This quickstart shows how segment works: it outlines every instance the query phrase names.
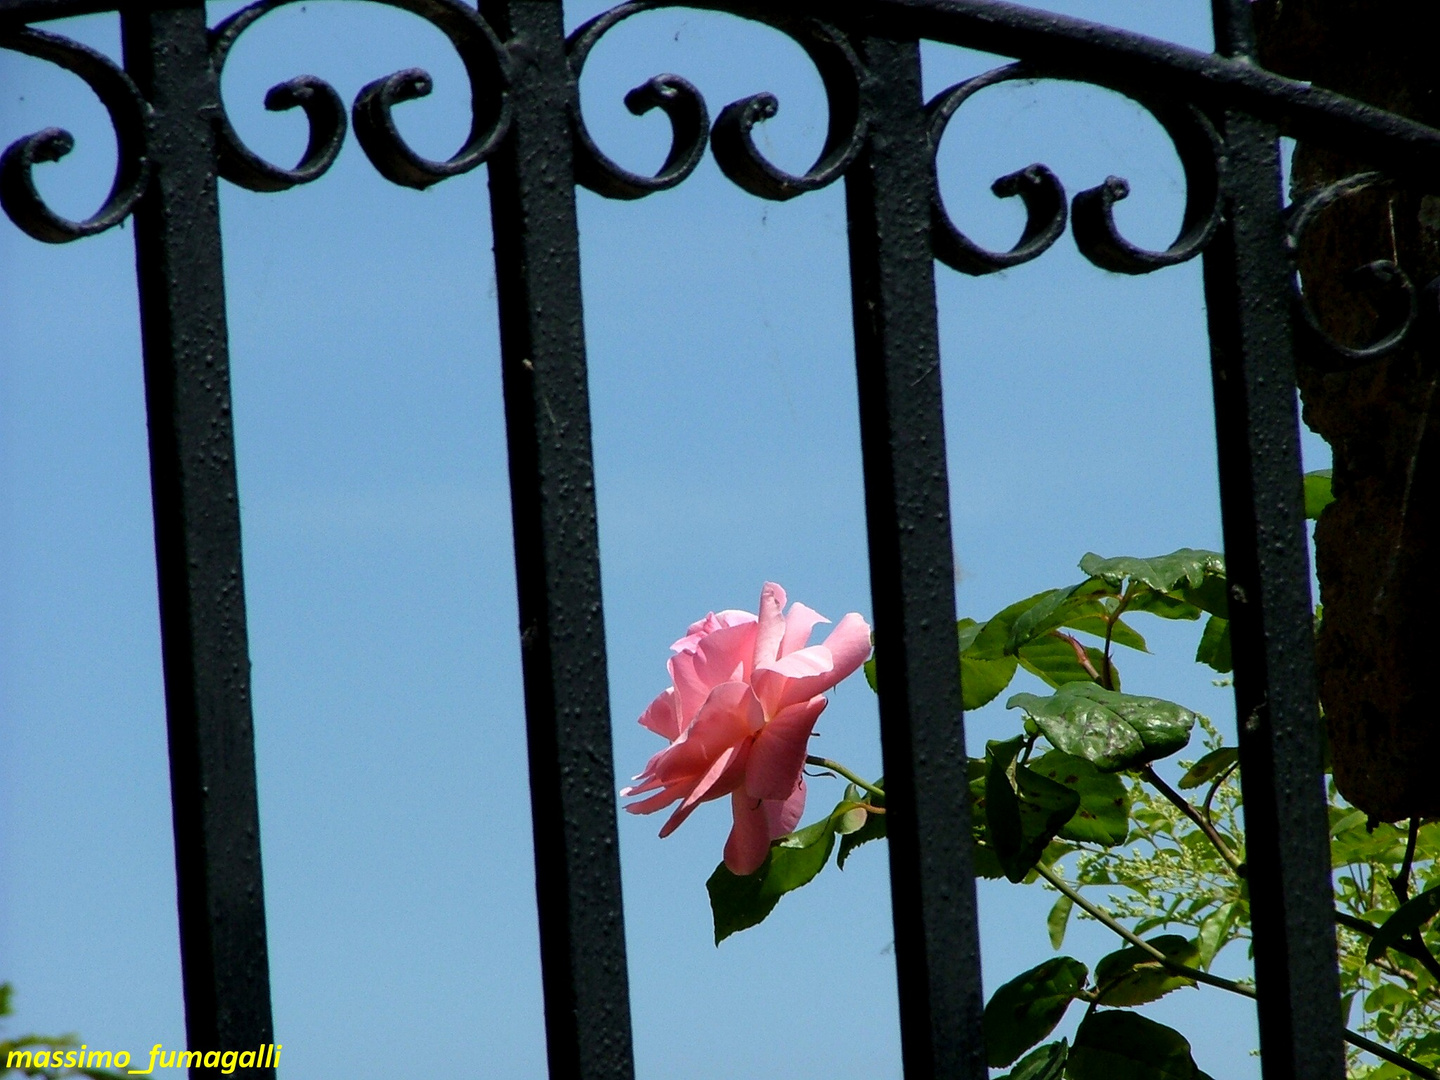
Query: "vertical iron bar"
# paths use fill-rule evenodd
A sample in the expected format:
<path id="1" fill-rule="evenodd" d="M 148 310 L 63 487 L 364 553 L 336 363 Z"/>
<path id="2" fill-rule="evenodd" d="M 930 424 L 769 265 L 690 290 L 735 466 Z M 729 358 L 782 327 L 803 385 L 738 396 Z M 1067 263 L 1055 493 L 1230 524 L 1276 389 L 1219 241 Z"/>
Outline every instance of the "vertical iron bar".
<path id="1" fill-rule="evenodd" d="M 238 506 L 215 154 L 209 117 L 217 105 L 217 86 L 209 63 L 204 3 L 131 4 L 121 12 L 125 67 L 155 109 L 147 146 L 154 169 L 150 187 L 134 213 L 170 759 L 180 932 L 188 1044 L 192 1049 L 253 1050 L 273 1041 Z M 219 1075 L 218 1070 L 195 1068 L 191 1075 Z"/>
<path id="2" fill-rule="evenodd" d="M 987 1075 L 981 1029 L 983 1006 L 965 751 L 956 647 L 954 583 L 933 259 L 930 242 L 930 179 L 933 166 L 925 126 L 918 41 L 856 35 L 853 43 L 868 71 L 865 106 L 870 126 L 865 150 L 846 176 L 852 295 L 874 616 L 879 664 L 881 731 L 886 781 L 891 884 L 904 1068 L 907 1080 L 983 1080 Z"/>
<path id="3" fill-rule="evenodd" d="M 1284 243 L 1279 149 L 1274 128 L 1241 113 L 1227 112 L 1222 119 L 1228 159 L 1223 180 L 1224 221 L 1203 259 L 1211 350 L 1223 523 L 1235 657 L 1235 682 L 1263 1073 L 1267 1080 L 1339 1080 L 1345 1075 L 1320 726 L 1315 676 L 1290 301 L 1292 274 Z M 1213 0 L 1217 50 L 1229 56 L 1254 56 L 1254 35 L 1247 0 Z"/>
<path id="4" fill-rule="evenodd" d="M 567 105 L 576 88 L 565 54 L 561 0 L 491 0 L 484 10 L 513 55 L 513 122 L 507 139 L 489 164 L 526 707 L 542 967 L 550 1074 L 556 1080 L 629 1080 L 633 1065 L 591 441 L 572 150 Z"/>

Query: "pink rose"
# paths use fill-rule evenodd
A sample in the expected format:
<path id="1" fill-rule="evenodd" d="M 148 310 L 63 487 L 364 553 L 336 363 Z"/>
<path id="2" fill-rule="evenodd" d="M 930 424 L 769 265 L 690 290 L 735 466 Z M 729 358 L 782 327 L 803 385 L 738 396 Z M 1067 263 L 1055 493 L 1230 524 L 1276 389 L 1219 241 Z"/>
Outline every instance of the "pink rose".
<path id="1" fill-rule="evenodd" d="M 665 838 L 702 802 L 731 795 L 734 823 L 723 854 L 726 866 L 737 875 L 751 874 L 764 862 L 772 840 L 794 830 L 803 812 L 806 794 L 803 770 L 811 731 L 828 702 L 823 693 L 854 672 L 870 656 L 870 627 L 858 613 L 847 614 L 821 645 L 805 646 L 814 625 L 829 621 L 799 602 L 783 615 L 787 595 L 777 583 L 763 585 L 758 616 L 734 609 L 708 615 L 671 646 L 675 654 L 668 663 L 673 685 L 662 692 L 639 718 L 640 724 L 671 741 L 669 746 L 654 755 L 623 796 L 657 793 L 625 807 L 631 813 L 650 813 L 680 801 L 659 834 Z"/>

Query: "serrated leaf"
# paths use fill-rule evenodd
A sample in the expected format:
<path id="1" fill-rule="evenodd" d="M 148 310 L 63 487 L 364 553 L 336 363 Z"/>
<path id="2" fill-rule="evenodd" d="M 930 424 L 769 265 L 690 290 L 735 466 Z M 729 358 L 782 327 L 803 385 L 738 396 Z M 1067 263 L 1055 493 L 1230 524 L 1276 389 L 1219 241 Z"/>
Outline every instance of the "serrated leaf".
<path id="1" fill-rule="evenodd" d="M 722 862 L 706 882 L 711 903 L 716 945 L 732 934 L 756 925 L 768 916 L 782 896 L 809 883 L 823 868 L 834 846 L 837 825 L 844 815 L 855 808 L 853 802 L 842 802 L 832 814 L 775 841 L 760 868 L 750 875 L 736 876 Z"/>
<path id="2" fill-rule="evenodd" d="M 1064 1038 L 1056 1042 L 1047 1044 L 1037 1048 L 1021 1060 L 1012 1071 L 999 1080 L 1059 1080 L 1063 1076 L 1064 1068 L 1068 1055 L 1068 1045 Z"/>
<path id="3" fill-rule="evenodd" d="M 1083 611 L 1060 624 L 1061 628 L 1083 632 L 1104 640 L 1108 628 L 1110 632 L 1109 636 L 1113 644 L 1120 645 L 1142 652 L 1148 652 L 1148 646 L 1143 636 L 1121 618 L 1115 618 L 1112 622 L 1098 612 Z"/>
<path id="4" fill-rule="evenodd" d="M 1230 673 L 1233 669 L 1232 649 L 1229 620 L 1212 614 L 1205 626 L 1198 644 L 1195 659 L 1197 663 L 1205 664 L 1221 674 Z"/>
<path id="5" fill-rule="evenodd" d="M 1080 961 L 1064 956 L 1050 959 L 998 987 L 985 1007 L 983 1023 L 988 1065 L 992 1067 L 1008 1066 L 1051 1032 L 1084 986 L 1089 969 Z"/>
<path id="6" fill-rule="evenodd" d="M 1039 860 L 1049 843 L 1080 806 L 1080 797 L 1076 791 L 1039 774 L 1014 760 L 1026 741 L 1022 736 L 1002 742 L 987 743 L 985 789 L 986 842 L 993 850 L 1009 881 L 1022 882 Z"/>
<path id="7" fill-rule="evenodd" d="M 1086 574 L 1103 580 L 1115 588 L 1121 588 L 1126 578 L 1162 593 L 1173 592 L 1177 587 L 1200 588 L 1207 575 L 1225 575 L 1224 556 L 1214 551 L 1184 548 L 1163 556 L 1148 558 L 1123 557 L 1103 558 L 1090 552 L 1080 560 L 1079 567 Z"/>
<path id="8" fill-rule="evenodd" d="M 1114 773 L 1102 772 L 1086 760 L 1057 750 L 1048 752 L 1027 765 L 1034 772 L 1076 791 L 1080 799 L 1077 811 L 1057 835 L 1064 839 L 1114 846 L 1125 842 L 1129 832 L 1130 792 L 1122 778 Z"/>
<path id="9" fill-rule="evenodd" d="M 1332 488 L 1332 470 L 1327 469 L 1313 471 L 1305 474 L 1303 479 L 1304 487 L 1304 505 L 1305 517 L 1310 520 L 1317 520 L 1322 512 L 1334 499 Z"/>
<path id="10" fill-rule="evenodd" d="M 1417 930 L 1440 913 L 1440 886 L 1436 886 L 1412 898 L 1389 917 L 1377 930 L 1368 947 L 1366 957 L 1367 963 L 1375 963 L 1389 948 L 1411 932 Z"/>
<path id="11" fill-rule="evenodd" d="M 1196 1080 L 1197 1072 L 1188 1041 L 1177 1031 L 1133 1012 L 1122 1010 L 1106 1010 L 1089 1014 L 1079 1026 L 1066 1068 L 1067 1076 L 1074 1080 Z"/>
<path id="12" fill-rule="evenodd" d="M 876 664 L 876 657 L 873 655 L 863 663 L 863 669 L 865 678 L 872 691 L 878 692 L 878 688 Z"/>
<path id="13" fill-rule="evenodd" d="M 1022 708 L 1056 748 L 1091 762 L 1102 771 L 1113 772 L 1163 758 L 1185 747 L 1195 722 L 1195 714 L 1174 702 L 1110 691 L 1092 683 L 1069 682 L 1047 698 L 1025 693 L 1013 695 L 1007 702 L 1007 708 Z"/>
<path id="14" fill-rule="evenodd" d="M 1070 897 L 1062 894 L 1057 899 L 1046 919 L 1047 931 L 1052 948 L 1058 950 L 1062 945 L 1068 928 L 1068 924 L 1073 908 L 1073 902 Z"/>
<path id="15" fill-rule="evenodd" d="M 1055 688 L 1074 681 L 1096 681 L 1080 662 L 1072 639 L 1052 630 L 1038 638 L 1021 645 L 1012 660 L 1018 659 L 1021 666 Z M 1091 666 L 1098 672 L 1103 672 L 1105 662 L 1102 650 L 1081 645 Z M 1119 672 L 1111 661 L 1111 673 L 1115 684 L 1119 686 Z"/>
<path id="16" fill-rule="evenodd" d="M 1197 985 L 1192 979 L 1174 972 L 1144 950 L 1133 945 L 1108 954 L 1096 965 L 1095 976 L 1099 1004 L 1110 1006 L 1133 1006 L 1155 1001 L 1174 990 Z M 1167 934 L 1148 939 L 1148 943 L 1175 962 L 1194 967 L 1200 957 L 1200 950 L 1197 943 L 1179 935 Z"/>

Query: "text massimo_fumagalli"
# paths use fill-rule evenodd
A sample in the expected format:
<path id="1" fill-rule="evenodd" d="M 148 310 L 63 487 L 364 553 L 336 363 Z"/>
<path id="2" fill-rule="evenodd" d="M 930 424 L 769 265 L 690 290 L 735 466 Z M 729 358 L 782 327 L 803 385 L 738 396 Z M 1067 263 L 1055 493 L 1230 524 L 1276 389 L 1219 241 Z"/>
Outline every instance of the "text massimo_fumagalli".
<path id="1" fill-rule="evenodd" d="M 148 1068 L 130 1068 L 131 1056 L 128 1051 L 95 1051 L 82 1044 L 79 1049 L 27 1050 L 10 1050 L 5 1064 L 7 1069 L 125 1069 L 129 1075 L 149 1075 L 157 1069 L 187 1069 L 192 1067 L 219 1068 L 222 1073 L 231 1074 L 240 1069 L 272 1068 L 278 1065 L 283 1044 L 265 1044 L 255 1050 L 203 1051 L 175 1050 L 165 1051 L 162 1044 L 158 1043 L 150 1050 Z"/>

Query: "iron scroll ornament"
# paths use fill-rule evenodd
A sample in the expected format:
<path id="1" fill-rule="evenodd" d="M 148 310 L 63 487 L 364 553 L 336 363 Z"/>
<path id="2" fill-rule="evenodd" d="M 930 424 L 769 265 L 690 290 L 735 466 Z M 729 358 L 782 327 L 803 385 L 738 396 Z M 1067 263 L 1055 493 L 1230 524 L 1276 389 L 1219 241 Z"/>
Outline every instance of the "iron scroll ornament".
<path id="1" fill-rule="evenodd" d="M 1129 195 L 1129 183 L 1113 175 L 1100 185 L 1077 193 L 1068 214 L 1076 244 L 1084 256 L 1100 268 L 1124 274 L 1142 274 L 1183 262 L 1200 253 L 1212 238 L 1221 218 L 1220 173 L 1224 157 L 1222 140 L 1204 113 L 1190 105 L 1171 102 L 1123 85 L 1110 85 L 1021 62 L 997 68 L 941 91 L 927 106 L 932 157 L 937 154 L 947 126 L 961 105 L 978 91 L 1004 82 L 1049 79 L 1089 82 L 1123 94 L 1150 112 L 1172 139 L 1186 179 L 1186 206 L 1176 240 L 1163 252 L 1139 248 L 1121 236 L 1114 218 L 1113 204 Z M 936 257 L 954 269 L 977 277 L 1029 262 L 1047 251 L 1063 233 L 1068 219 L 1064 186 L 1048 167 L 1037 163 L 997 179 L 991 189 L 998 198 L 1019 197 L 1025 205 L 1027 220 L 1020 239 L 1008 252 L 989 251 L 974 242 L 957 227 L 947 211 L 939 186 L 938 167 L 932 169 L 932 247 Z"/>
<path id="2" fill-rule="evenodd" d="M 487 21 L 473 7 L 458 0 L 380 0 L 386 4 L 420 16 L 436 26 L 452 43 L 466 70 L 471 86 L 472 124 L 465 144 L 447 161 L 435 161 L 417 154 L 400 135 L 391 111 L 396 104 L 426 96 L 434 89 L 430 74 L 419 68 L 404 69 L 365 85 L 352 106 L 356 136 L 368 158 L 380 174 L 395 184 L 420 189 L 476 168 L 492 154 L 508 131 L 511 115 L 509 97 L 510 57 Z M 270 88 L 264 103 L 270 112 L 302 108 L 309 124 L 309 143 L 295 168 L 286 169 L 267 162 L 245 146 L 231 124 L 222 104 L 214 121 L 217 136 L 220 176 L 253 191 L 276 192 L 320 178 L 336 160 L 346 133 L 346 111 L 337 90 L 319 78 L 305 74 Z M 302 0 L 259 0 L 223 21 L 211 31 L 211 58 L 218 81 L 232 47 L 245 30 L 271 11 Z"/>
<path id="3" fill-rule="evenodd" d="M 79 76 L 94 92 L 110 116 L 117 140 L 116 172 L 108 195 L 96 214 L 78 222 L 57 214 L 45 203 L 34 182 L 33 169 L 37 163 L 58 162 L 74 149 L 72 133 L 54 126 L 16 140 L 0 156 L 0 205 L 20 229 L 37 240 L 58 244 L 101 233 L 126 219 L 146 187 L 150 169 L 145 150 L 147 119 L 151 109 L 132 80 L 109 58 L 75 41 L 29 27 L 0 32 L 0 47 L 54 63 Z"/>
<path id="4" fill-rule="evenodd" d="M 1439 325 L 1440 278 L 1430 283 L 1424 291 L 1424 302 L 1410 277 L 1394 259 L 1379 259 L 1354 268 L 1347 276 L 1351 285 L 1373 296 L 1380 319 L 1377 339 L 1364 345 L 1349 345 L 1338 340 L 1322 326 L 1300 283 L 1298 265 L 1292 293 L 1301 331 L 1321 349 L 1309 354 L 1311 363 L 1319 361 L 1327 371 L 1348 370 L 1389 356 L 1409 340 L 1423 320 Z M 1286 244 L 1292 262 L 1297 262 L 1306 233 L 1328 209 L 1343 200 L 1366 191 L 1396 186 L 1396 180 L 1378 172 L 1358 173 L 1298 196 L 1286 212 Z"/>
<path id="5" fill-rule="evenodd" d="M 760 153 L 752 136 L 755 125 L 776 115 L 780 104 L 773 94 L 761 92 L 726 105 L 710 129 L 708 109 L 697 87 L 679 75 L 659 74 L 629 92 L 624 101 L 637 117 L 659 107 L 671 122 L 671 146 L 665 162 L 652 177 L 635 173 L 616 163 L 601 150 L 586 127 L 577 91 L 571 101 L 577 183 L 613 199 L 636 199 L 678 185 L 697 168 L 709 140 L 721 171 L 742 189 L 767 200 L 782 201 L 825 187 L 843 175 L 863 147 L 867 128 L 860 104 L 862 65 L 843 35 L 826 23 L 810 18 L 786 19 L 747 7 L 734 12 L 783 32 L 799 45 L 815 65 L 826 92 L 829 115 L 826 141 L 815 163 L 801 176 L 782 171 Z M 611 9 L 577 28 L 567 39 L 568 56 L 577 87 L 590 51 L 609 30 L 632 16 L 665 8 L 691 6 L 683 0 L 634 0 Z"/>

